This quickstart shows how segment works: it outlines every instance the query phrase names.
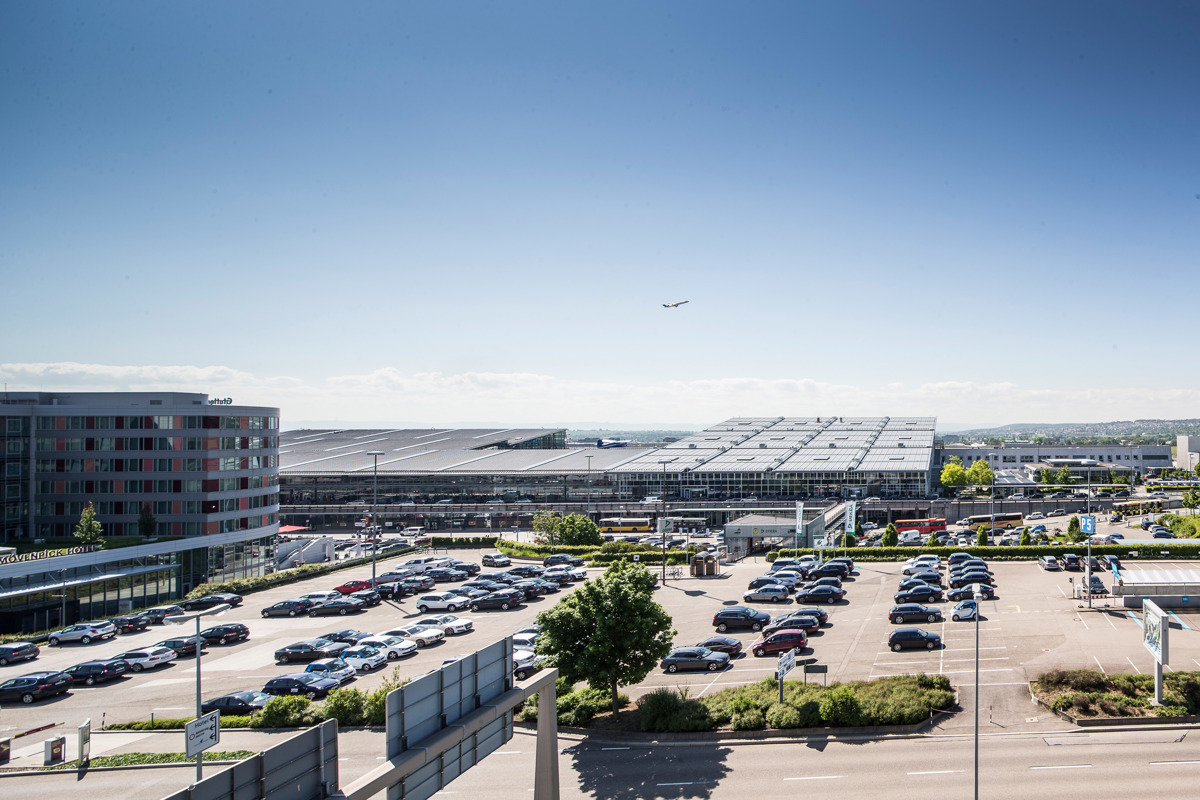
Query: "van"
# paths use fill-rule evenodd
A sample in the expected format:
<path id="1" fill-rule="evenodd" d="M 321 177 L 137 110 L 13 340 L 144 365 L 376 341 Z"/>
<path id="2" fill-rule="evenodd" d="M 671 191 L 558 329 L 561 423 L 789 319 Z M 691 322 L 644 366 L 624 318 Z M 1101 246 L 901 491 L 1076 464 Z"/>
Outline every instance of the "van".
<path id="1" fill-rule="evenodd" d="M 401 532 L 401 536 L 412 537 L 420 536 L 424 535 L 425 531 L 424 527 L 420 526 L 411 526 L 404 528 Z"/>

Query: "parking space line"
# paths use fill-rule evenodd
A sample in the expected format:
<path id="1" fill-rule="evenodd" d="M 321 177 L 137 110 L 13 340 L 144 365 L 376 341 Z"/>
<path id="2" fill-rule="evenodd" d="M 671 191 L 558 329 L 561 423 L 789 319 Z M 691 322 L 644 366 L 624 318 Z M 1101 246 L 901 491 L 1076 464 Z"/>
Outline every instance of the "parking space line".
<path id="1" fill-rule="evenodd" d="M 1082 623 L 1085 628 L 1085 629 L 1090 630 L 1090 626 L 1088 626 L 1086 622 L 1081 616 L 1077 616 L 1076 618 Z"/>
<path id="2" fill-rule="evenodd" d="M 1127 660 L 1138 674 L 1142 674 L 1141 671 L 1132 660 L 1131 658 L 1127 657 Z"/>
<path id="3" fill-rule="evenodd" d="M 1143 622 L 1131 611 L 1127 611 L 1126 614 L 1131 619 L 1137 624 L 1139 628 L 1144 628 Z"/>
<path id="4" fill-rule="evenodd" d="M 1166 609 L 1166 613 L 1181 626 L 1184 630 L 1192 630 L 1182 619 L 1180 619 L 1177 615 L 1170 611 Z"/>
<path id="5" fill-rule="evenodd" d="M 935 775 L 942 774 L 955 774 L 964 772 L 964 770 L 941 770 L 937 771 L 908 772 L 907 775 L 912 776 Z"/>
<path id="6" fill-rule="evenodd" d="M 1040 766 L 1033 766 L 1029 768 L 1032 770 L 1068 769 L 1092 768 L 1092 764 L 1078 764 L 1076 765 L 1062 765 Z"/>
<path id="7" fill-rule="evenodd" d="M 1093 657 L 1097 664 L 1102 674 L 1107 674 L 1106 669 L 1105 671 L 1103 667 L 1096 656 L 1093 656 Z"/>
<path id="8" fill-rule="evenodd" d="M 1105 613 L 1104 618 L 1110 625 L 1114 630 L 1117 630 L 1117 626 L 1113 623 L 1110 615 L 1106 614 Z"/>

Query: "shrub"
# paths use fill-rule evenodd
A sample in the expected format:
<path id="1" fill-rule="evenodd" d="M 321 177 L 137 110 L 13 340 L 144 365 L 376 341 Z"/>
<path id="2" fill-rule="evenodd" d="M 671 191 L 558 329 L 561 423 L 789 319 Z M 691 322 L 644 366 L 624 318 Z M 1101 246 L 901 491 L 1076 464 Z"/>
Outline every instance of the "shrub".
<path id="1" fill-rule="evenodd" d="M 774 728 L 781 729 L 802 728 L 800 710 L 796 707 L 786 703 L 776 703 L 766 712 L 765 719 L 767 724 Z"/>
<path id="2" fill-rule="evenodd" d="M 755 707 L 749 710 L 735 713 L 732 717 L 730 723 L 731 729 L 735 731 L 748 730 L 761 730 L 765 727 L 766 721 L 763 713 Z"/>
<path id="3" fill-rule="evenodd" d="M 1068 671 L 1065 686 L 1077 692 L 1088 692 L 1103 691 L 1106 687 L 1106 680 L 1104 675 L 1098 671 L 1086 669 Z"/>
<path id="4" fill-rule="evenodd" d="M 661 688 L 639 698 L 638 704 L 641 714 L 641 727 L 643 731 L 662 732 L 703 731 L 712 729 L 714 724 L 707 707 L 697 700 L 690 699 L 671 689 Z"/>
<path id="5" fill-rule="evenodd" d="M 831 726 L 856 726 L 862 723 L 862 709 L 858 696 L 850 686 L 841 685 L 831 689 L 820 702 L 820 713 L 823 720 Z"/>
<path id="6" fill-rule="evenodd" d="M 1169 706 L 1165 705 L 1163 706 L 1154 708 L 1155 715 L 1161 717 L 1186 716 L 1188 713 L 1188 708 L 1181 706 Z"/>
<path id="7" fill-rule="evenodd" d="M 365 724 L 365 714 L 366 696 L 364 692 L 353 688 L 338 688 L 330 692 L 321 707 L 320 712 L 323 719 L 336 719 L 339 727 L 358 726 Z"/>
<path id="8" fill-rule="evenodd" d="M 302 697 L 276 697 L 268 701 L 263 710 L 260 720 L 260 726 L 268 728 L 299 727 L 309 725 L 317 721 L 311 701 Z"/>

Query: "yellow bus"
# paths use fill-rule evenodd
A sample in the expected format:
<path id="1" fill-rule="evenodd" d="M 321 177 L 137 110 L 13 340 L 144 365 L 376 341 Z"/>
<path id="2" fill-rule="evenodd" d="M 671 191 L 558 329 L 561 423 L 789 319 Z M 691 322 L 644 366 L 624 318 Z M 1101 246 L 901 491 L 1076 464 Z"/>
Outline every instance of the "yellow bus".
<path id="1" fill-rule="evenodd" d="M 1149 499 L 1141 500 L 1134 500 L 1114 503 L 1112 508 L 1114 512 L 1127 516 L 1143 515 L 1153 513 L 1162 512 L 1164 504 L 1161 499 Z"/>
<path id="2" fill-rule="evenodd" d="M 651 532 L 651 520 L 648 518 L 601 518 L 598 525 L 600 532 L 604 533 L 621 532 Z"/>

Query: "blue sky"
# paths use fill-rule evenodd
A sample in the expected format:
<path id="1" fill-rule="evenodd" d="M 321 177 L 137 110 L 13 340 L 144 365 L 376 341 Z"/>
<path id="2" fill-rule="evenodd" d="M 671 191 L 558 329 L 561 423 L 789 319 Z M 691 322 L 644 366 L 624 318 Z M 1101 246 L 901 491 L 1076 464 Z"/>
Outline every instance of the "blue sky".
<path id="1" fill-rule="evenodd" d="M 991 423 L 1197 416 L 1200 376 L 1187 345 L 1200 265 L 1200 8 L 1190 3 L 297 3 L 5 3 L 0 10 L 0 277 L 5 287 L 0 376 L 11 389 L 183 389 L 283 407 L 287 422 L 705 425 L 731 415 L 926 414 L 951 422 Z"/>

